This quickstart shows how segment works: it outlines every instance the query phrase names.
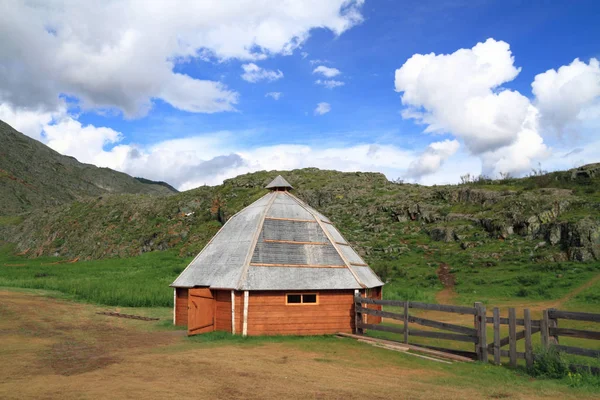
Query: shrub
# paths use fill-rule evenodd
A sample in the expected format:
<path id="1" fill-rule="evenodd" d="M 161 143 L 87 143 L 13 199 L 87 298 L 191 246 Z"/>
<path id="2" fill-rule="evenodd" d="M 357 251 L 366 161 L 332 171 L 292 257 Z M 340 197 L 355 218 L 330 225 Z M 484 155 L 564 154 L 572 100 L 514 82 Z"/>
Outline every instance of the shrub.
<path id="1" fill-rule="evenodd" d="M 543 378 L 561 379 L 567 377 L 569 373 L 568 363 L 563 359 L 559 351 L 552 347 L 548 349 L 541 348 L 536 351 L 536 356 L 533 364 L 529 371 L 532 376 Z"/>

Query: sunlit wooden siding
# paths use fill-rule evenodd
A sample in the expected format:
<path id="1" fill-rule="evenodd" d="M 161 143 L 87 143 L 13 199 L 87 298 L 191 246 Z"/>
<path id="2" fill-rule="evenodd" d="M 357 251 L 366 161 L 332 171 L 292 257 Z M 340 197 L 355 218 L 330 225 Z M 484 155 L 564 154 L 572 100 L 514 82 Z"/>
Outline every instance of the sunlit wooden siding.
<path id="1" fill-rule="evenodd" d="M 248 335 L 274 335 L 278 334 L 295 335 L 306 335 L 329 334 L 340 332 L 351 333 L 354 325 L 353 302 L 354 290 L 332 290 L 327 291 L 254 291 L 249 293 L 248 322 Z M 318 304 L 286 305 L 286 297 L 287 293 L 318 293 Z"/>
<path id="2" fill-rule="evenodd" d="M 176 288 L 175 305 L 175 324 L 181 326 L 187 326 L 188 322 L 188 288 Z"/>

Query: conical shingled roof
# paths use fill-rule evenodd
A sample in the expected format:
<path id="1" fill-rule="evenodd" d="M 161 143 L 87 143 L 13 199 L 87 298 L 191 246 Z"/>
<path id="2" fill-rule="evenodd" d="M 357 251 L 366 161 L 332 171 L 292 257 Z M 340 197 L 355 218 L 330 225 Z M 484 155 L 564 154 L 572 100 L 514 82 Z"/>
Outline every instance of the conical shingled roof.
<path id="1" fill-rule="evenodd" d="M 207 286 L 213 288 L 245 290 L 310 290 L 333 289 L 356 289 L 382 286 L 384 284 L 348 243 L 327 218 L 287 191 L 272 191 L 230 218 L 220 230 L 173 283 L 172 287 L 184 287 Z M 282 179 L 290 188 L 289 183 Z"/>

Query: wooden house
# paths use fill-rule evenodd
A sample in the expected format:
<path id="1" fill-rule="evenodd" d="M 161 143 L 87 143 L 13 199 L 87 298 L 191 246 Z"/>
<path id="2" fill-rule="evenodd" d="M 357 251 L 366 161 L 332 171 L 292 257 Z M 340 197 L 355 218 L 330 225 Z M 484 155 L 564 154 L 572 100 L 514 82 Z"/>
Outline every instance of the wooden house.
<path id="1" fill-rule="evenodd" d="M 354 295 L 381 299 L 383 283 L 326 217 L 290 193 L 292 186 L 279 175 L 266 187 L 270 192 L 230 218 L 219 231 L 171 285 L 174 289 L 174 324 L 187 326 L 190 335 L 218 330 L 245 335 L 262 335 L 285 334 L 304 335 L 327 334 L 338 332 L 352 332 L 354 327 Z M 370 324 L 380 322 L 378 317 L 368 316 Z"/>

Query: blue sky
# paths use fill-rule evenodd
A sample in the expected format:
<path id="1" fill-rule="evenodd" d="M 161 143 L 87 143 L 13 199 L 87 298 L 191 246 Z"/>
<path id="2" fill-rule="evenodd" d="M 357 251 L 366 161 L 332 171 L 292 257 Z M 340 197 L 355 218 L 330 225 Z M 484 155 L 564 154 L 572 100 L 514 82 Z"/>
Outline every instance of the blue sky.
<path id="1" fill-rule="evenodd" d="M 158 3 L 144 11 L 140 2 L 70 3 L 57 2 L 2 5 L 0 34 L 9 40 L 0 49 L 0 118 L 59 151 L 84 161 L 155 179 L 166 180 L 185 190 L 201 184 L 216 184 L 236 174 L 262 169 L 310 167 L 380 171 L 388 176 L 427 184 L 455 182 L 465 173 L 494 175 L 504 171 L 521 176 L 541 164 L 545 169 L 568 168 L 580 163 L 597 161 L 600 148 L 600 70 L 596 64 L 600 56 L 600 3 L 593 1 L 350 1 L 319 2 L 304 8 L 293 2 L 283 7 L 267 0 L 259 11 L 253 3 L 201 2 L 207 9 L 183 2 L 176 9 L 162 10 Z M 244 80 L 243 66 L 252 64 L 271 79 Z M 317 67 L 335 68 L 339 74 L 329 77 L 314 72 Z M 112 31 L 95 20 L 104 14 L 110 18 Z M 315 81 L 337 81 L 342 86 L 327 88 Z M 38 59 L 23 54 L 18 48 L 30 48 Z M 424 63 L 411 56 L 432 54 Z M 89 18 L 85 28 L 72 21 Z M 319 102 L 329 112 L 316 113 Z M 537 94 L 532 91 L 533 81 L 539 81 Z M 280 93 L 277 100 L 266 93 Z"/>

